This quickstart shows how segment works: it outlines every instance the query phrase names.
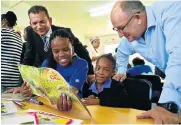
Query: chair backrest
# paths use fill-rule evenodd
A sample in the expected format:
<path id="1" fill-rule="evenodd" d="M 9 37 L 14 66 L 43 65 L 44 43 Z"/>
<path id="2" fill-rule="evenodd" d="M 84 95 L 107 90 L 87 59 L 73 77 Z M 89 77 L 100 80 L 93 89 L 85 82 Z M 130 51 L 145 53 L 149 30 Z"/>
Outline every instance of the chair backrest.
<path id="1" fill-rule="evenodd" d="M 144 79 L 147 80 L 151 82 L 153 91 L 157 90 L 155 91 L 161 91 L 162 90 L 162 86 L 164 85 L 162 85 L 160 77 L 156 75 L 138 75 L 132 78 L 140 79 Z"/>
<path id="2" fill-rule="evenodd" d="M 131 100 L 132 104 L 132 108 L 143 110 L 147 110 L 151 109 L 151 105 L 152 91 L 152 86 L 150 82 L 146 80 L 135 79 L 131 78 L 128 78 L 124 80 L 123 83 L 128 94 Z"/>

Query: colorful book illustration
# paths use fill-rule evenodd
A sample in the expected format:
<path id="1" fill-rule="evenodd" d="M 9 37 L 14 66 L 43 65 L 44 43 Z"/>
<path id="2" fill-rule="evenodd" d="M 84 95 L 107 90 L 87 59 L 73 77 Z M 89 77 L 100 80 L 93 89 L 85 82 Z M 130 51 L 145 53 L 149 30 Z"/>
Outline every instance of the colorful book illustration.
<path id="1" fill-rule="evenodd" d="M 73 124 L 80 125 L 83 121 L 78 119 L 74 119 L 70 118 L 57 115 L 50 113 L 37 110 L 34 110 L 30 109 L 25 112 L 17 112 L 12 114 L 6 115 L 1 116 L 1 124 L 32 124 L 36 125 L 43 124 L 54 124 L 69 125 Z"/>
<path id="2" fill-rule="evenodd" d="M 35 118 L 36 124 L 59 124 L 64 125 L 71 124 L 73 121 L 73 119 L 60 116 L 50 113 L 41 111 L 28 111 L 28 114 L 30 114 L 34 116 Z"/>
<path id="3" fill-rule="evenodd" d="M 19 64 L 18 66 L 22 77 L 24 81 L 25 81 L 31 86 L 33 93 L 34 94 L 45 98 L 51 102 L 51 104 L 56 104 L 56 102 L 60 95 L 61 94 L 63 93 L 71 98 L 74 105 L 77 105 L 75 106 L 84 110 L 91 116 L 90 112 L 88 110 L 79 97 L 72 91 L 71 87 L 61 75 L 55 70 L 50 68 L 46 68 L 42 67 L 43 68 L 38 68 L 30 66 L 24 65 Z"/>

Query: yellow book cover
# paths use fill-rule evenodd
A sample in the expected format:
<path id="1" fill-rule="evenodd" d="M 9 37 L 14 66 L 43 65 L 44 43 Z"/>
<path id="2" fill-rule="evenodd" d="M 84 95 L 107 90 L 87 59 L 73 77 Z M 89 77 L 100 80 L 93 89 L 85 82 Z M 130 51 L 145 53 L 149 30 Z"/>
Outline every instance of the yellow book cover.
<path id="1" fill-rule="evenodd" d="M 51 102 L 51 104 L 55 104 L 61 93 L 63 93 L 71 98 L 73 103 L 80 108 L 81 108 L 87 111 L 87 113 L 91 116 L 90 112 L 88 110 L 79 97 L 72 91 L 71 87 L 61 75 L 55 70 L 51 68 L 46 68 L 44 67 L 40 68 L 36 68 L 36 67 L 19 64 L 19 66 L 18 64 L 19 70 L 24 81 L 25 81 L 31 86 L 33 93 L 34 94 L 45 98 Z"/>

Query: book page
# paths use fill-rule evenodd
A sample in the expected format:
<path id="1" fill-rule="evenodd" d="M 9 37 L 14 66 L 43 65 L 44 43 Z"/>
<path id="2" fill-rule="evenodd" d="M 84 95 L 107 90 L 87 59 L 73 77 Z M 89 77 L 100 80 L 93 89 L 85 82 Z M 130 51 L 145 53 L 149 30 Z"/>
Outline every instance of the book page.
<path id="1" fill-rule="evenodd" d="M 25 81 L 29 84 L 30 84 L 33 90 L 33 93 L 39 96 L 46 97 L 49 101 L 50 99 L 51 104 L 56 104 L 57 100 L 60 96 L 63 93 L 70 97 L 72 99 L 73 103 L 75 103 L 77 107 L 82 109 L 84 110 L 91 116 L 90 112 L 88 110 L 81 100 L 72 90 L 70 86 L 66 81 L 56 70 L 49 68 L 38 68 L 30 66 L 23 65 L 19 64 L 19 69 L 24 81 Z"/>
<path id="2" fill-rule="evenodd" d="M 45 98 L 50 101 L 51 101 L 47 95 L 46 93 L 47 93 L 44 87 L 45 86 L 42 86 L 43 81 L 44 82 L 48 82 L 44 80 L 47 80 L 45 79 L 44 78 L 46 73 L 46 69 L 45 71 L 43 71 L 40 69 L 34 67 L 22 65 L 20 63 L 19 66 L 18 64 L 19 70 L 24 81 L 25 81 L 31 86 L 33 93 L 34 94 Z"/>
<path id="3" fill-rule="evenodd" d="M 70 118 L 54 114 L 42 111 L 31 109 L 27 110 L 26 112 L 30 114 L 35 114 L 37 119 L 36 121 L 38 121 L 38 124 L 58 124 L 65 125 L 69 124 L 69 125 L 73 124 L 80 125 L 83 121 L 84 120 Z"/>
<path id="4" fill-rule="evenodd" d="M 38 119 L 36 120 L 38 123 L 39 124 L 60 124 L 64 125 L 72 123 L 73 120 L 71 118 L 67 118 L 60 116 L 50 113 L 46 112 L 38 111 L 34 110 L 36 111 L 28 111 L 29 114 L 37 115 L 35 117 Z"/>

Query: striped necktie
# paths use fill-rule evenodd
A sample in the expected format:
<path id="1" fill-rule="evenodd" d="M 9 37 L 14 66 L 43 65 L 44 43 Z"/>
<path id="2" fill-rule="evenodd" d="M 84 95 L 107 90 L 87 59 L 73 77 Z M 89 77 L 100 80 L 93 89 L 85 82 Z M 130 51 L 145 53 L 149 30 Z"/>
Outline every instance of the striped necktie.
<path id="1" fill-rule="evenodd" d="M 47 52 L 49 48 L 49 41 L 46 40 L 47 37 L 45 36 L 43 36 L 42 39 L 44 43 L 44 51 Z"/>

